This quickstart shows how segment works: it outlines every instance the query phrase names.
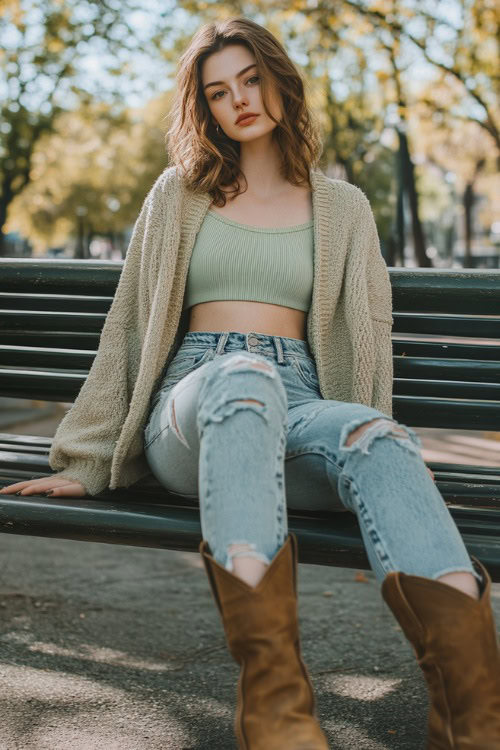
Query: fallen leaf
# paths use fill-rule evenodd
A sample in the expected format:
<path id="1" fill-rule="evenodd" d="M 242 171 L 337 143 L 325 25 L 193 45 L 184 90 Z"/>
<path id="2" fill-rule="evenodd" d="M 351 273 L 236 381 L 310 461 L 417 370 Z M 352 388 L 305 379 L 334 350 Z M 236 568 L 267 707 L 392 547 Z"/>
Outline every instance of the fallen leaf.
<path id="1" fill-rule="evenodd" d="M 363 572 L 359 571 L 355 573 L 355 582 L 361 582 L 365 583 L 370 581 L 369 580 Z"/>

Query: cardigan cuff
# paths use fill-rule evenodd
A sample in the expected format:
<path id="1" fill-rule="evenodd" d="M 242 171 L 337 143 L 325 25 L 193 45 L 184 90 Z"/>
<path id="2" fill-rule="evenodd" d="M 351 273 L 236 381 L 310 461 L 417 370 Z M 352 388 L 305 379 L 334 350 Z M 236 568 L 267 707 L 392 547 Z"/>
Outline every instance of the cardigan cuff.
<path id="1" fill-rule="evenodd" d="M 69 465 L 68 467 L 57 473 L 57 477 L 78 482 L 83 486 L 87 495 L 94 496 L 98 494 L 108 487 L 109 483 L 109 473 L 102 465 L 102 463 L 90 459 L 85 461 L 79 461 Z"/>

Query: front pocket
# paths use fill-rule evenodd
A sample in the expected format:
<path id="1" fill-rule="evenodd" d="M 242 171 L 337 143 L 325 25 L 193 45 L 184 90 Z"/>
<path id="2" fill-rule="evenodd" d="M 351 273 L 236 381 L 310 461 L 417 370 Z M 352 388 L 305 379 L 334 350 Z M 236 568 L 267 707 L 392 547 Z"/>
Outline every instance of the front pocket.
<path id="1" fill-rule="evenodd" d="M 292 363 L 295 370 L 299 377 L 306 386 L 315 390 L 319 390 L 319 379 L 317 373 L 315 364 L 310 358 L 302 357 L 304 358 L 292 356 Z"/>
<path id="2" fill-rule="evenodd" d="M 199 367 L 207 361 L 213 358 L 214 354 L 214 350 L 209 348 L 205 350 L 200 350 L 193 354 L 182 354 L 178 351 L 179 356 L 176 355 L 168 367 L 162 382 L 162 386 L 172 383 L 172 379 L 176 380 L 183 377 L 193 370 Z"/>
<path id="3" fill-rule="evenodd" d="M 175 357 L 171 362 L 164 376 L 164 381 L 167 377 L 181 375 L 188 372 L 196 363 L 197 359 L 197 355 L 186 355 L 188 356 Z M 202 355 L 200 353 L 199 358 L 201 359 Z"/>
<path id="4" fill-rule="evenodd" d="M 150 412 L 154 409 L 160 398 L 163 391 L 170 388 L 175 385 L 192 372 L 200 367 L 207 362 L 213 359 L 215 352 L 212 348 L 198 351 L 192 355 L 182 354 L 178 358 L 177 354 L 169 365 L 165 374 L 158 388 L 151 399 Z"/>
<path id="5" fill-rule="evenodd" d="M 155 407 L 150 411 L 148 420 L 145 427 L 143 431 L 143 447 L 145 451 L 149 446 L 158 436 L 163 431 L 154 423 L 154 414 L 153 414 Z"/>

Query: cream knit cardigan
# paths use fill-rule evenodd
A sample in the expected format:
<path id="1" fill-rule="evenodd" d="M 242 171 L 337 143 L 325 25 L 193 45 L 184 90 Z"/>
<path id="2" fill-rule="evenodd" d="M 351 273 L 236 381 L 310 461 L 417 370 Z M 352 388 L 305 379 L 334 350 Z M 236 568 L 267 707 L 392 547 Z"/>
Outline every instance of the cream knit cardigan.
<path id="1" fill-rule="evenodd" d="M 167 167 L 157 179 L 145 199 L 132 234 L 115 295 L 102 330 L 98 350 L 89 373 L 73 405 L 59 425 L 51 447 L 48 463 L 59 475 L 80 482 L 90 496 L 108 488 L 127 487 L 150 472 L 143 450 L 142 435 L 152 391 L 159 385 L 163 367 L 172 360 L 188 327 L 188 310 L 181 311 L 190 258 L 195 239 L 212 200 L 209 194 L 189 192 L 175 167 Z M 378 235 L 370 203 L 361 189 L 345 181 L 333 179 L 311 169 L 314 234 L 314 277 L 312 301 L 307 320 L 307 339 L 316 363 L 322 398 L 370 405 L 392 417 L 392 291 L 387 267 L 381 254 Z"/>

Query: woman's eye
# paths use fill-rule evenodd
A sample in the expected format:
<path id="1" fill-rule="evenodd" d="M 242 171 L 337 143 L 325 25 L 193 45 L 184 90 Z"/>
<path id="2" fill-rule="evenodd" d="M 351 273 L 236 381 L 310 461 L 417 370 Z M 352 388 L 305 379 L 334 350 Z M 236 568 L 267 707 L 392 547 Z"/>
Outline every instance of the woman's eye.
<path id="1" fill-rule="evenodd" d="M 212 100 L 215 100 L 217 97 L 218 99 L 218 94 L 223 93 L 225 92 L 221 91 L 218 91 L 212 96 Z M 259 80 L 259 76 L 256 75 L 251 77 L 247 80 L 247 84 L 248 83 L 254 79 L 255 79 Z"/>

